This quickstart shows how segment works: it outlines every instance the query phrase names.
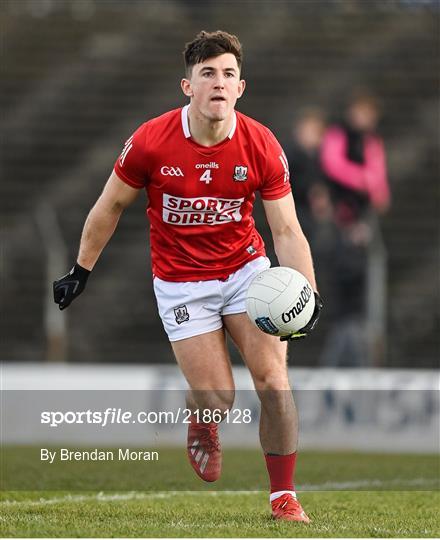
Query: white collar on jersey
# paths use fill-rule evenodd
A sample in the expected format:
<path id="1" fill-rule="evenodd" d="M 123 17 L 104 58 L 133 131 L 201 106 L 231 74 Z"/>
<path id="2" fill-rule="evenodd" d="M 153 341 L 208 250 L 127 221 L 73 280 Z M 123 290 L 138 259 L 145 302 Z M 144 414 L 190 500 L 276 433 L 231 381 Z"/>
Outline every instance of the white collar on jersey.
<path id="1" fill-rule="evenodd" d="M 191 137 L 191 133 L 189 127 L 188 114 L 189 104 L 188 104 L 182 108 L 181 113 L 181 119 L 183 131 L 186 138 L 190 138 Z M 234 112 L 233 121 L 231 129 L 227 137 L 231 140 L 235 132 L 237 120 L 235 110 Z"/>

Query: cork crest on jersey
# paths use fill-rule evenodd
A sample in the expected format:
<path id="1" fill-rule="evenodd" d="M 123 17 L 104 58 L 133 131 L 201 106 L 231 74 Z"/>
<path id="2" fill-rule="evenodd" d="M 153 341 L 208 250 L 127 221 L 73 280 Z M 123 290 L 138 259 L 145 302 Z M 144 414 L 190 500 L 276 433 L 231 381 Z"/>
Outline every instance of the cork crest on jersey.
<path id="1" fill-rule="evenodd" d="M 234 171 L 233 177 L 234 181 L 236 181 L 243 182 L 247 180 L 248 168 L 247 166 L 243 165 L 236 165 Z"/>

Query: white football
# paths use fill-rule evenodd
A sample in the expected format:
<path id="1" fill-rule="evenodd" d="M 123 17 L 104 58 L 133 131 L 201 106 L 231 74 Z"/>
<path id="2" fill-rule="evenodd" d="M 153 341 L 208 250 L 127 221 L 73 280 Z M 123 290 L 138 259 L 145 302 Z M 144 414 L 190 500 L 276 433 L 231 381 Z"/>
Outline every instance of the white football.
<path id="1" fill-rule="evenodd" d="M 252 322 L 263 332 L 276 336 L 284 336 L 298 331 L 308 324 L 313 314 L 315 306 L 315 299 L 312 287 L 306 277 L 299 272 L 289 267 L 274 267 L 259 273 L 253 280 L 248 289 L 246 299 L 246 307 L 247 313 Z"/>

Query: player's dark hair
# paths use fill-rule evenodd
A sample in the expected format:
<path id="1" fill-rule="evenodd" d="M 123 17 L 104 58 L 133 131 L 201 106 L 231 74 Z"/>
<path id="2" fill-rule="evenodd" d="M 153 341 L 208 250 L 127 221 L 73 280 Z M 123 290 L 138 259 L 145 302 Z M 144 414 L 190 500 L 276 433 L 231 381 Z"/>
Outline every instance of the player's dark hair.
<path id="1" fill-rule="evenodd" d="M 213 32 L 202 31 L 197 35 L 193 41 L 186 43 L 185 48 L 183 52 L 185 65 L 185 70 L 188 77 L 191 73 L 192 67 L 197 64 L 203 62 L 209 58 L 213 58 L 229 52 L 235 56 L 239 69 L 241 69 L 243 56 L 242 51 L 242 45 L 236 36 L 220 30 Z"/>

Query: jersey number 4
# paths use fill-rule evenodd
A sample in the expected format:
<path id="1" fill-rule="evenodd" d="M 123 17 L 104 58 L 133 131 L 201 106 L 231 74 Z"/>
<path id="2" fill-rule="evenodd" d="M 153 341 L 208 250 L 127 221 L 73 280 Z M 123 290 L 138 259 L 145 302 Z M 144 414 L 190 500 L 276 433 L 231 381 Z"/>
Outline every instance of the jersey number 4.
<path id="1" fill-rule="evenodd" d="M 200 181 L 204 182 L 207 184 L 209 184 L 213 179 L 211 175 L 211 169 L 208 169 L 204 171 L 200 178 Z"/>

